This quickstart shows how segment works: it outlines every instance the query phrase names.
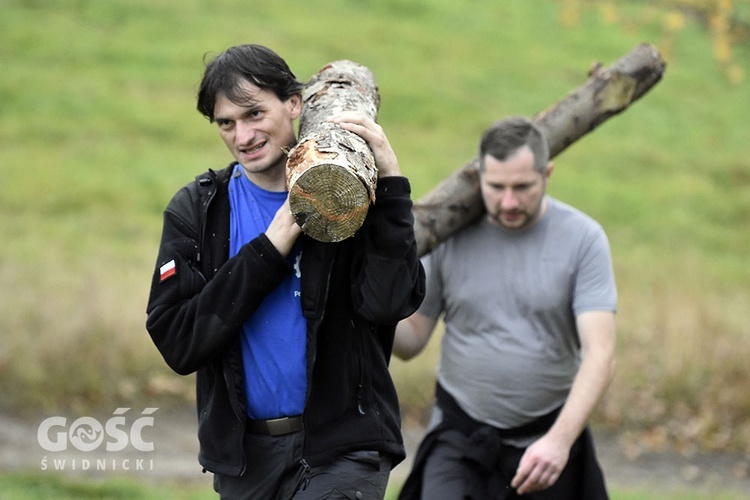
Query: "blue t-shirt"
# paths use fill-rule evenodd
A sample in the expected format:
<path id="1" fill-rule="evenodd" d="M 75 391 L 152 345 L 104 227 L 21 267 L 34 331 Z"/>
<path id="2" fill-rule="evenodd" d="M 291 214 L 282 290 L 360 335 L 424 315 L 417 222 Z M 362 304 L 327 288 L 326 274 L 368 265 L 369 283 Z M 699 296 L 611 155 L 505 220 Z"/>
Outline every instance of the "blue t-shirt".
<path id="1" fill-rule="evenodd" d="M 254 419 L 268 419 L 302 414 L 307 387 L 306 366 L 306 324 L 301 305 L 300 266 L 301 250 L 297 241 L 287 259 L 294 268 L 294 272 L 264 299 L 258 308 L 243 325 L 242 348 L 248 416 Z M 236 255 L 242 246 L 266 231 L 279 207 L 283 204 L 287 196 L 287 192 L 270 192 L 256 186 L 245 176 L 241 166 L 237 164 L 229 184 L 230 208 L 230 257 Z"/>

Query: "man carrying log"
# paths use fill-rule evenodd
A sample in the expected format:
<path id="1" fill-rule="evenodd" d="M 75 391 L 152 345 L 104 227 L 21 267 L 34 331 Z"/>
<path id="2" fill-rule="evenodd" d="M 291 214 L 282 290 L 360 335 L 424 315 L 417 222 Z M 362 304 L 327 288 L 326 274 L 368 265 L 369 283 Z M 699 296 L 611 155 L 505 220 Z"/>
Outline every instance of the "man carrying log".
<path id="1" fill-rule="evenodd" d="M 423 259 L 427 275 L 427 293 L 419 311 L 398 324 L 393 353 L 406 360 L 421 352 L 441 316 L 445 327 L 437 378 L 436 405 L 428 432 L 418 450 L 413 469 L 401 493 L 400 499 L 508 499 L 519 498 L 570 500 L 607 498 L 603 476 L 599 468 L 587 422 L 610 382 L 614 372 L 616 288 L 608 240 L 601 226 L 588 216 L 545 194 L 553 170 L 548 145 L 540 129 L 531 120 L 513 117 L 499 122 L 484 132 L 479 149 L 479 181 L 485 216 L 441 243 Z"/>
<path id="2" fill-rule="evenodd" d="M 230 48 L 208 63 L 198 92 L 198 110 L 214 124 L 235 160 L 227 168 L 202 174 L 175 194 L 164 214 L 164 226 L 147 309 L 147 330 L 168 365 L 180 375 L 196 372 L 200 465 L 214 473 L 214 487 L 222 498 L 271 499 L 334 498 L 337 491 L 349 498 L 383 498 L 391 468 L 404 458 L 397 394 L 387 369 L 396 323 L 416 310 L 424 295 L 424 273 L 417 255 L 409 185 L 381 127 L 369 116 L 346 112 L 330 118 L 331 123 L 362 138 L 371 149 L 377 171 L 376 203 L 371 207 L 355 235 L 340 242 L 320 242 L 304 233 L 291 214 L 286 182 L 286 153 L 297 143 L 293 123 L 302 113 L 302 86 L 282 58 L 264 46 L 244 45 Z"/>

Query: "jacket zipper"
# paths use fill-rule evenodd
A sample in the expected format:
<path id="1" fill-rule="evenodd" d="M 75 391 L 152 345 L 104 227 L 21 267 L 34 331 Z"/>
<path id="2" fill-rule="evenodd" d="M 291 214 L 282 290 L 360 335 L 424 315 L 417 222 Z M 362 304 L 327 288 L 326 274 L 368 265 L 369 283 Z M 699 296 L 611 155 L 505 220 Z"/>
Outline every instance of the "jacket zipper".
<path id="1" fill-rule="evenodd" d="M 209 177 L 203 177 L 197 181 L 199 186 L 207 190 L 207 195 L 202 207 L 202 218 L 203 218 L 200 229 L 200 233 L 199 248 L 196 259 L 196 260 L 200 268 L 202 256 L 202 252 L 205 240 L 205 233 L 207 224 L 208 210 L 217 192 L 216 185 L 217 181 L 215 172 L 209 168 L 208 173 Z M 209 187 L 213 184 L 213 188 Z"/>
<path id="2" fill-rule="evenodd" d="M 205 242 L 205 235 L 208 222 L 208 211 L 218 191 L 218 178 L 214 170 L 209 169 L 207 177 L 200 178 L 197 182 L 200 188 L 206 191 L 202 205 L 202 220 L 200 225 L 199 246 L 196 258 L 197 266 L 201 270 L 202 254 Z M 238 475 L 243 476 L 247 470 L 247 460 L 245 454 L 244 446 L 240 445 L 240 451 L 242 466 Z M 244 435 L 245 424 L 243 419 L 237 415 L 235 405 L 231 405 L 242 429 L 242 434 Z M 230 387 L 227 373 L 222 367 L 221 374 L 227 387 Z M 211 275 L 213 277 L 210 268 L 208 271 Z"/>
<path id="3" fill-rule="evenodd" d="M 322 287 L 321 300 L 324 302 L 321 305 L 321 313 L 320 317 L 315 319 L 316 324 L 313 333 L 308 340 L 309 344 L 307 348 L 311 351 L 309 362 L 307 369 L 307 378 L 308 384 L 302 418 L 304 430 L 306 410 L 312 389 L 313 382 L 312 375 L 317 357 L 316 341 L 320 326 L 325 316 L 326 305 L 328 298 L 330 280 L 336 249 L 333 249 L 334 255 L 330 256 L 327 255 L 325 276 L 321 283 Z M 302 441 L 302 452 L 304 456 L 307 438 L 307 433 L 303 432 Z M 302 458 L 303 465 L 307 464 L 306 459 Z"/>
<path id="4" fill-rule="evenodd" d="M 366 414 L 363 403 L 363 397 L 365 377 L 365 362 L 363 354 L 363 348 L 361 340 L 355 336 L 355 341 L 357 345 L 356 351 L 357 355 L 356 359 L 358 367 L 359 376 L 357 386 L 356 399 L 358 412 L 361 416 Z M 352 321 L 352 326 L 353 332 L 357 330 L 353 320 Z"/>

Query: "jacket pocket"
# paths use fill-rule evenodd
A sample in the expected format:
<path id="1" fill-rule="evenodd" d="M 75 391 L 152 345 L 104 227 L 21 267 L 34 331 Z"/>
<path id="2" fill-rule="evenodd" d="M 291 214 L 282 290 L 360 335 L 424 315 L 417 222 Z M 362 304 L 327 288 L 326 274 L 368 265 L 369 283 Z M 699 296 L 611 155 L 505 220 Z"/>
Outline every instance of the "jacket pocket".
<path id="1" fill-rule="evenodd" d="M 355 343 L 355 359 L 357 370 L 357 389 L 356 396 L 357 410 L 360 415 L 364 415 L 372 411 L 378 412 L 373 395 L 372 370 L 372 355 L 371 350 L 373 347 L 372 342 L 376 335 L 375 331 L 376 327 L 358 318 L 359 324 L 356 326 L 354 339 Z"/>

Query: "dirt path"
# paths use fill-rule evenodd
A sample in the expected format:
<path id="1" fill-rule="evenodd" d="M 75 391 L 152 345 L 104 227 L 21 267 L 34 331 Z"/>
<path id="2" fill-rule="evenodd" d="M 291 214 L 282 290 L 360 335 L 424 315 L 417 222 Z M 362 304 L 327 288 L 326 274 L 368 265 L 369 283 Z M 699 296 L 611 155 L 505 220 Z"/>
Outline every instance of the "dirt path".
<path id="1" fill-rule="evenodd" d="M 131 443 L 120 451 L 106 451 L 105 443 L 114 441 L 119 435 L 105 439 L 99 447 L 92 451 L 79 451 L 68 441 L 66 450 L 50 451 L 43 449 L 39 442 L 38 433 L 41 422 L 50 416 L 22 418 L 0 412 L 0 471 L 20 470 L 53 471 L 76 477 L 105 477 L 109 475 L 127 475 L 154 482 L 171 481 L 208 481 L 197 462 L 197 440 L 195 434 L 195 419 L 192 410 L 173 411 L 168 414 L 159 409 L 152 414 L 154 427 L 145 427 L 141 434 L 146 445 L 153 442 L 153 451 L 138 451 Z M 736 493 L 736 498 L 750 498 L 750 457 L 726 454 L 712 455 L 699 454 L 687 457 L 672 453 L 642 453 L 636 458 L 625 457 L 617 435 L 595 432 L 595 439 L 600 460 L 609 484 L 617 488 L 669 492 L 680 491 L 705 492 L 705 498 L 713 498 L 716 491 Z M 422 435 L 422 429 L 412 428 L 404 431 L 405 440 L 410 458 Z M 47 435 L 54 439 L 61 432 L 69 431 L 78 416 L 67 418 L 66 424 L 51 428 Z M 394 470 L 392 477 L 394 481 L 403 481 L 412 463 L 408 459 Z M 141 415 L 138 411 L 130 410 L 128 427 Z M 104 426 L 112 414 L 95 418 Z"/>

